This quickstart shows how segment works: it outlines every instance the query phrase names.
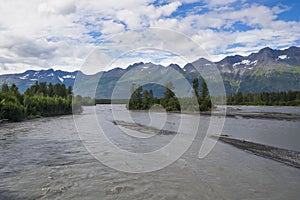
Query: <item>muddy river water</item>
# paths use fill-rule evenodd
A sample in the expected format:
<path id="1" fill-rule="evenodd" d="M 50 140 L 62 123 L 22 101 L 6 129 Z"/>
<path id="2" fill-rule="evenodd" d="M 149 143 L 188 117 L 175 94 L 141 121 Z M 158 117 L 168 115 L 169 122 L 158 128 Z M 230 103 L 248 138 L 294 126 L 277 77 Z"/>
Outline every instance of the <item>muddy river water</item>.
<path id="1" fill-rule="evenodd" d="M 298 199 L 300 195 L 300 170 L 272 160 L 257 156 L 224 143 L 218 142 L 210 153 L 203 159 L 197 158 L 203 137 L 201 131 L 205 131 L 209 120 L 209 116 L 201 116 L 199 132 L 186 152 L 173 163 L 159 170 L 145 173 L 127 173 L 110 168 L 99 161 L 86 149 L 77 131 L 73 116 L 66 116 L 36 119 L 17 123 L 10 123 L 0 124 L 0 199 L 104 199 L 235 199 Z M 226 118 L 223 132 L 234 137 L 291 150 L 300 151 L 300 122 L 283 120 L 232 118 Z M 85 107 L 83 114 L 77 116 L 78 121 L 82 119 L 87 127 L 92 125 L 88 119 L 96 112 L 97 119 L 108 136 L 115 144 L 126 150 L 136 152 L 149 152 L 162 147 L 175 137 L 171 134 L 159 135 L 153 138 L 142 138 L 134 140 L 121 135 L 122 129 L 112 122 L 114 118 L 111 107 L 107 105 L 98 105 L 94 107 Z M 142 112 L 132 112 L 131 115 L 137 123 L 148 124 L 149 116 Z M 300 113 L 300 108 L 282 108 L 274 108 L 276 112 L 287 112 Z M 272 111 L 272 108 L 256 107 L 241 107 L 240 109 L 260 111 Z M 127 110 L 124 105 L 112 105 L 119 113 Z M 156 115 L 155 121 L 161 121 L 165 120 L 166 115 Z M 166 125 L 167 129 L 178 128 L 174 122 Z M 117 165 L 125 161 L 121 158 L 111 161 Z M 168 119 L 178 118 L 179 114 L 169 114 Z M 194 127 L 182 127 L 187 130 Z M 111 152 L 105 152 L 107 156 Z"/>

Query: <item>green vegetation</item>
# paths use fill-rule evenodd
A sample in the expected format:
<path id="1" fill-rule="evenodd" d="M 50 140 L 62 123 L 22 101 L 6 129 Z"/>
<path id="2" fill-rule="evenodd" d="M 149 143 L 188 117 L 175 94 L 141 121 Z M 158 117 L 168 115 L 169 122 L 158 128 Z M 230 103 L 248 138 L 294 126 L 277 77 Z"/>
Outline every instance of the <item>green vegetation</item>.
<path id="1" fill-rule="evenodd" d="M 137 89 L 135 84 L 132 84 L 131 89 L 131 97 L 128 104 L 127 105 L 127 109 L 132 110 L 149 110 L 152 106 L 156 104 L 160 104 L 160 99 L 153 97 L 153 92 L 151 89 L 150 91 L 146 90 L 143 91 L 143 90 L 142 86 L 138 86 Z"/>
<path id="2" fill-rule="evenodd" d="M 72 105 L 72 87 L 68 87 L 66 88 L 64 84 L 58 84 L 52 85 L 51 83 L 48 85 L 44 82 L 39 83 L 37 82 L 26 90 L 24 94 L 21 94 L 15 84 L 13 84 L 9 87 L 5 82 L 3 85 L 0 94 L 0 119 L 6 119 L 10 121 L 20 121 L 26 118 L 32 118 L 38 116 L 51 116 L 67 114 L 72 114 L 72 107 L 73 105 L 73 112 L 78 113 L 82 112 L 81 102 L 75 97 Z"/>
<path id="3" fill-rule="evenodd" d="M 241 78 L 239 89 L 243 94 L 252 93 L 272 92 L 287 91 L 287 89 L 294 91 L 300 91 L 299 77 L 300 73 L 299 71 L 299 67 L 294 67 L 290 66 L 290 67 L 285 66 L 285 67 L 278 65 L 273 66 L 260 66 L 253 70 L 246 71 Z"/>
<path id="4" fill-rule="evenodd" d="M 193 90 L 193 97 L 177 98 L 172 90 L 174 88 L 172 82 L 168 82 L 165 86 L 165 90 L 163 98 L 159 98 L 153 97 L 153 90 L 143 90 L 142 86 L 137 86 L 137 88 L 135 84 L 132 84 L 131 89 L 131 97 L 127 105 L 127 109 L 132 110 L 148 110 L 159 103 L 166 111 L 209 111 L 212 107 L 212 105 L 207 86 L 203 79 L 202 84 L 201 95 L 199 95 L 199 82 L 198 78 L 194 78 L 192 82 Z"/>
<path id="5" fill-rule="evenodd" d="M 278 106 L 300 106 L 300 91 L 290 91 L 286 92 L 264 92 L 257 94 L 253 94 L 249 93 L 247 94 L 243 94 L 240 92 L 236 93 L 235 95 L 231 95 L 227 96 L 227 104 L 230 105 L 257 105 Z"/>

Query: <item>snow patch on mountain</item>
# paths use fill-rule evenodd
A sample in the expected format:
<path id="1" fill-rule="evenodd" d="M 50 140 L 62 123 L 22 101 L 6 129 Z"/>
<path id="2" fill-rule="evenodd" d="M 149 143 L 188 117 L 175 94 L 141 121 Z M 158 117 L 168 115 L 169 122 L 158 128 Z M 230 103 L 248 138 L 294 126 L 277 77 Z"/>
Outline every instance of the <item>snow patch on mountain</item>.
<path id="1" fill-rule="evenodd" d="M 23 80 L 28 79 L 29 75 L 30 74 L 27 74 L 25 75 L 18 78 Z"/>
<path id="2" fill-rule="evenodd" d="M 285 60 L 285 59 L 289 59 L 290 58 L 286 55 L 282 55 L 278 56 L 278 59 Z"/>
<path id="3" fill-rule="evenodd" d="M 59 76 L 58 75 L 58 78 L 63 84 L 64 80 L 64 79 Z"/>
<path id="4" fill-rule="evenodd" d="M 240 62 L 234 63 L 233 66 L 234 68 L 239 65 L 247 65 L 245 66 L 254 65 L 254 67 L 257 63 L 257 60 L 253 61 L 247 60 L 243 60 Z"/>
<path id="5" fill-rule="evenodd" d="M 75 76 L 73 75 L 66 75 L 61 78 L 65 79 L 75 79 Z"/>
<path id="6" fill-rule="evenodd" d="M 257 65 L 257 62 L 259 61 L 256 60 L 251 63 L 251 64 L 255 65 L 253 66 Z"/>

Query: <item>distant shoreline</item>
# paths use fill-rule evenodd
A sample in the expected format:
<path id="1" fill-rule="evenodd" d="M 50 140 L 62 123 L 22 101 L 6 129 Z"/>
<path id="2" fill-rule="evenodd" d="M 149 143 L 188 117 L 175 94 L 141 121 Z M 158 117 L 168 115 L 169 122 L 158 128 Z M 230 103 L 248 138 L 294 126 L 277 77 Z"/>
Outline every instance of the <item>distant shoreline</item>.
<path id="1" fill-rule="evenodd" d="M 235 118 L 240 117 L 250 119 L 266 119 L 277 120 L 296 121 L 300 121 L 300 112 L 299 114 L 291 113 L 271 112 L 250 112 L 238 110 L 234 109 L 235 110 L 228 110 L 228 108 L 225 115 L 226 117 Z M 218 112 L 218 110 L 214 110 L 216 111 L 203 111 L 197 112 L 181 111 L 169 111 L 168 113 L 183 114 L 200 115 L 198 114 L 205 116 L 220 116 L 220 117 L 224 116 L 224 112 Z M 145 112 L 148 110 L 132 110 L 130 111 L 139 112 Z M 283 106 L 286 107 L 296 107 L 294 106 Z M 155 111 L 154 109 L 154 112 L 163 112 L 161 111 Z M 282 107 L 280 106 L 272 106 L 275 107 Z M 238 106 L 240 105 L 235 105 Z"/>

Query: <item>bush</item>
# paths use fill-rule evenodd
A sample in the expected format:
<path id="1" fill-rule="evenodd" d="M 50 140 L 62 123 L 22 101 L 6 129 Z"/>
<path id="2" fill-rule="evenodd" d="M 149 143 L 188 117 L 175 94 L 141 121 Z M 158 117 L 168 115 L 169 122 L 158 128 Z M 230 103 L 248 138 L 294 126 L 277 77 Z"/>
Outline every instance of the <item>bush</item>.
<path id="1" fill-rule="evenodd" d="M 16 122 L 20 121 L 25 118 L 25 107 L 19 104 L 11 102 L 4 102 L 6 103 L 1 103 L 0 114 L 1 112 L 1 118 L 3 119 L 7 119 L 11 121 Z"/>

